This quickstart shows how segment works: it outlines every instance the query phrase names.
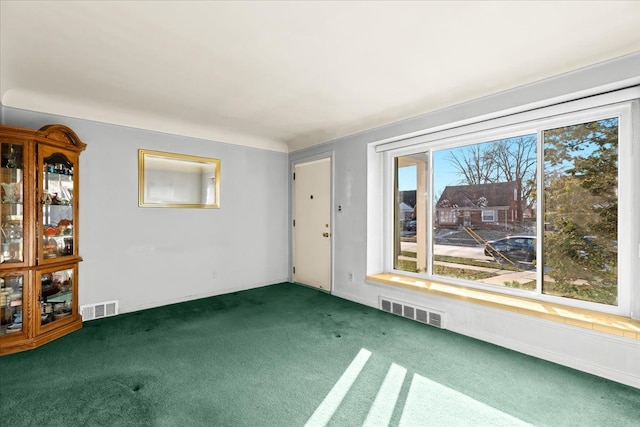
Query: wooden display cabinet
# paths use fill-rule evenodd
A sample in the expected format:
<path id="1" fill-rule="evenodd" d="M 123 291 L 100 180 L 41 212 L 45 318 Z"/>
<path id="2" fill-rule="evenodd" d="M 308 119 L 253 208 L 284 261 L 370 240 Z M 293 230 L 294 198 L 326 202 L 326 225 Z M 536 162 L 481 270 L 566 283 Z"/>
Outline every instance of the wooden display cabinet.
<path id="1" fill-rule="evenodd" d="M 79 156 L 86 146 L 71 129 L 62 125 L 49 125 L 37 130 L 0 125 L 0 355 L 31 349 L 83 327 L 78 307 L 78 263 L 82 260 L 78 251 L 78 190 Z"/>

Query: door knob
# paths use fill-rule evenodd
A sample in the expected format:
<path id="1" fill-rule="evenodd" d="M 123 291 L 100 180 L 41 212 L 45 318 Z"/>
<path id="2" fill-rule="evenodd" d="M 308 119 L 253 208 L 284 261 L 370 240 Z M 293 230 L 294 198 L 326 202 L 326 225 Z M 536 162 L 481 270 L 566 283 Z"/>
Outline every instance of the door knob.
<path id="1" fill-rule="evenodd" d="M 323 237 L 329 237 L 329 233 L 328 232 L 324 232 L 326 233 L 323 233 Z"/>

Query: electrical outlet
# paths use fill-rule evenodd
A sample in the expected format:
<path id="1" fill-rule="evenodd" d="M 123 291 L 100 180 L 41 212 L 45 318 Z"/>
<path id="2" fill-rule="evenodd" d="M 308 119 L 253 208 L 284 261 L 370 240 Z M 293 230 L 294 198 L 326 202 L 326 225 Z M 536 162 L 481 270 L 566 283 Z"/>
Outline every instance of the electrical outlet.
<path id="1" fill-rule="evenodd" d="M 212 270 L 211 276 L 213 279 L 217 279 L 217 272 L 216 270 Z"/>
<path id="2" fill-rule="evenodd" d="M 353 282 L 353 274 L 352 272 L 348 272 L 348 280 L 349 282 Z"/>

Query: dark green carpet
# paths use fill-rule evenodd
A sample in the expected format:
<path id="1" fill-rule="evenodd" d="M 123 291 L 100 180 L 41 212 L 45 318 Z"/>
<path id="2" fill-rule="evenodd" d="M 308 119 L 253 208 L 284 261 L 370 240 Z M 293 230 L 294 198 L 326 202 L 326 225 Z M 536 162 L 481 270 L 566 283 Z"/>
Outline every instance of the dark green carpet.
<path id="1" fill-rule="evenodd" d="M 488 425 L 492 416 L 540 426 L 638 426 L 640 422 L 640 390 L 606 380 L 382 312 L 297 285 L 283 284 L 142 311 L 85 323 L 83 329 L 33 351 L 0 357 L 0 426 L 304 426 L 363 348 L 372 354 L 328 422 L 332 426 L 355 426 L 362 425 L 392 363 L 407 370 L 393 409 L 390 425 L 418 423 L 433 425 Z M 411 418 L 408 407 L 422 409 Z"/>

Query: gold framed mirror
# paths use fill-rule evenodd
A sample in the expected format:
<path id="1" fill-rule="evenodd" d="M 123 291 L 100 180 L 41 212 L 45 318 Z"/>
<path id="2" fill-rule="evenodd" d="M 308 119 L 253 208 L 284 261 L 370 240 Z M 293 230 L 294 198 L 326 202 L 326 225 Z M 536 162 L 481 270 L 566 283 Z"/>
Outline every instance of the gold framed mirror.
<path id="1" fill-rule="evenodd" d="M 139 207 L 199 208 L 219 208 L 220 178 L 220 159 L 140 149 L 138 162 L 139 170 Z"/>

